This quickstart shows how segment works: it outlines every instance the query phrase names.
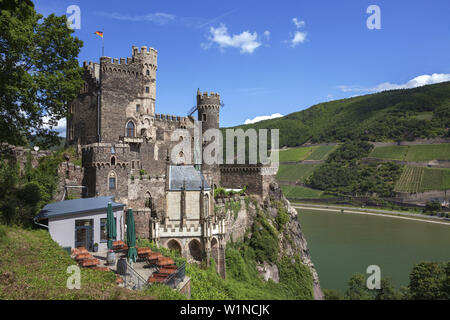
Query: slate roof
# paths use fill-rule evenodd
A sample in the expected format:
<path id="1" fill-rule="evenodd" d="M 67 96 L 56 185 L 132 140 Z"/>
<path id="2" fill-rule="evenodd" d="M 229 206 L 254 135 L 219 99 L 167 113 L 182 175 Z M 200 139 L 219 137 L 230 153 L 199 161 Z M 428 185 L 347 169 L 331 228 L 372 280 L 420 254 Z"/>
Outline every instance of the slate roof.
<path id="1" fill-rule="evenodd" d="M 169 166 L 169 190 L 175 191 L 182 190 L 184 186 L 186 191 L 192 191 L 201 190 L 203 181 L 204 190 L 209 190 L 211 189 L 208 183 L 202 174 L 193 167 L 195 166 Z"/>
<path id="2" fill-rule="evenodd" d="M 113 210 L 116 209 L 123 209 L 124 204 L 114 202 L 112 196 L 104 196 L 102 197 L 83 198 L 72 200 L 68 200 L 47 204 L 40 212 L 36 217 L 38 220 L 75 214 L 80 213 L 96 211 L 103 209 L 106 211 L 109 202 L 111 202 Z"/>

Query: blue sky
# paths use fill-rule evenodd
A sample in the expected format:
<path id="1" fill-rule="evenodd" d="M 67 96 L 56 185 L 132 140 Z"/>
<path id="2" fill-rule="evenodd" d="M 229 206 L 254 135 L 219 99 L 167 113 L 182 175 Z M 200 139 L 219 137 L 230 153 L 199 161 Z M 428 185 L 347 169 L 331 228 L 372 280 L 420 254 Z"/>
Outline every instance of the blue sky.
<path id="1" fill-rule="evenodd" d="M 450 0 L 418 1 L 407 0 L 285 1 L 210 1 L 135 1 L 35 0 L 37 11 L 46 15 L 53 12 L 59 15 L 66 14 L 67 6 L 78 5 L 81 11 L 81 28 L 74 34 L 85 42 L 78 60 L 98 61 L 101 54 L 101 38 L 93 34 L 97 30 L 104 30 L 105 55 L 116 58 L 131 56 L 131 45 L 155 47 L 158 51 L 157 93 L 156 112 L 184 116 L 195 103 L 196 90 L 219 92 L 225 104 L 220 116 L 221 127 L 243 124 L 248 119 L 278 113 L 284 115 L 304 109 L 317 103 L 399 87 L 403 88 L 450 80 Z M 380 7 L 381 29 L 368 29 L 366 22 L 371 15 L 365 12 L 371 4 Z"/>

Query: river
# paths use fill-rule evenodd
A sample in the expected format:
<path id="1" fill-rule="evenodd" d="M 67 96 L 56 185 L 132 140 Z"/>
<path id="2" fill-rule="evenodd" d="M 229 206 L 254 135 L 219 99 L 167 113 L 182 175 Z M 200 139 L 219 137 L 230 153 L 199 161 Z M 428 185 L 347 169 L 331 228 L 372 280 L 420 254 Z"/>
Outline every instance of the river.
<path id="1" fill-rule="evenodd" d="M 299 213 L 298 217 L 307 241 L 311 256 L 319 275 L 320 282 L 322 289 L 334 289 L 342 292 L 346 289 L 349 278 L 355 273 L 361 273 L 366 274 L 366 270 L 369 265 L 378 265 L 381 269 L 381 276 L 392 280 L 395 287 L 406 286 L 409 282 L 409 275 L 414 264 L 423 261 L 450 261 L 450 225 L 442 225 L 394 218 L 366 215 L 302 209 L 297 209 Z"/>

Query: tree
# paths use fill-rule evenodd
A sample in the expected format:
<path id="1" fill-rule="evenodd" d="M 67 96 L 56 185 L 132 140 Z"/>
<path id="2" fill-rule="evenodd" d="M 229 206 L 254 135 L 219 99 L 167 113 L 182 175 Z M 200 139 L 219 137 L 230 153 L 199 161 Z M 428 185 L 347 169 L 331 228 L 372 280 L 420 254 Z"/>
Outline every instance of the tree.
<path id="1" fill-rule="evenodd" d="M 374 297 L 373 293 L 367 288 L 365 276 L 362 274 L 357 273 L 353 275 L 350 279 L 348 283 L 348 288 L 345 293 L 345 298 L 351 300 L 372 300 Z"/>
<path id="2" fill-rule="evenodd" d="M 409 286 L 410 298 L 416 300 L 428 300 L 445 299 L 446 295 L 444 291 L 446 278 L 446 271 L 443 265 L 435 262 L 422 262 L 415 265 L 410 275 L 410 282 Z"/>
<path id="3" fill-rule="evenodd" d="M 45 148 L 58 143 L 57 133 L 52 130 L 59 120 L 67 115 L 67 103 L 75 98 L 83 84 L 82 71 L 78 64 L 77 57 L 83 42 L 72 35 L 73 30 L 67 27 L 67 19 L 64 15 L 59 17 L 52 14 L 45 18 L 36 12 L 32 1 L 10 0 L 0 0 L 0 111 L 2 115 L 0 119 L 0 142 L 5 142 L 15 145 L 23 145 L 27 142 L 36 142 Z"/>
<path id="4" fill-rule="evenodd" d="M 381 289 L 377 290 L 376 293 L 375 300 L 401 300 L 403 297 L 401 292 L 393 287 L 392 282 L 388 279 L 381 279 Z"/>

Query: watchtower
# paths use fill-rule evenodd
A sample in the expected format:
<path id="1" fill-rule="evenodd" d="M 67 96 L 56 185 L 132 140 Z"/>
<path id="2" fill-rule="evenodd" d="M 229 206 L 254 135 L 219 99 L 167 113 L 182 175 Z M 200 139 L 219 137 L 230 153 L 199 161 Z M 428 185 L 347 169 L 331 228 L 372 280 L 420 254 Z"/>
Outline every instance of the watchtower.
<path id="1" fill-rule="evenodd" d="M 197 94 L 197 99 L 198 121 L 201 121 L 202 125 L 202 137 L 204 137 L 205 132 L 209 129 L 219 129 L 219 114 L 221 105 L 220 96 L 218 93 L 212 92 L 209 95 L 208 92 L 201 93 L 198 89 Z M 218 164 L 209 165 L 204 163 L 202 165 L 202 171 L 206 178 L 211 182 L 211 178 L 213 181 L 213 183 L 218 183 L 220 179 L 220 173 Z M 203 148 L 211 142 L 202 139 Z"/>

